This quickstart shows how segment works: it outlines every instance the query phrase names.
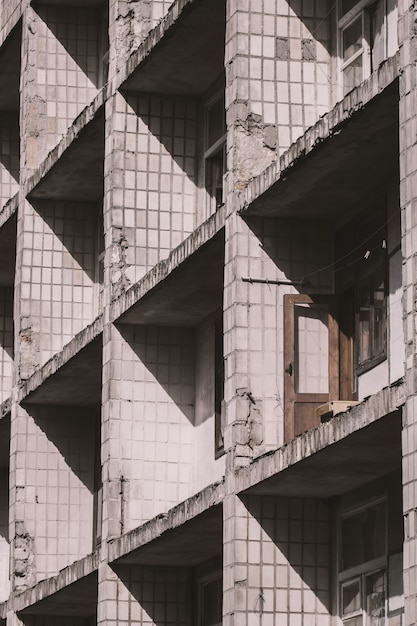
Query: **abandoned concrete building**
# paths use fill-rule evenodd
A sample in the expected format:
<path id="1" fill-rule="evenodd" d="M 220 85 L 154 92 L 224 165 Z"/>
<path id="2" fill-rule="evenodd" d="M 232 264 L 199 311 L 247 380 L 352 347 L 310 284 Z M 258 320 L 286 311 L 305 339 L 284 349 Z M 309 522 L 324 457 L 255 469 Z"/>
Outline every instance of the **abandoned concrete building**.
<path id="1" fill-rule="evenodd" d="M 417 623 L 417 38 L 415 3 L 401 0 L 1 0 L 0 17 L 0 626 L 410 626 Z"/>

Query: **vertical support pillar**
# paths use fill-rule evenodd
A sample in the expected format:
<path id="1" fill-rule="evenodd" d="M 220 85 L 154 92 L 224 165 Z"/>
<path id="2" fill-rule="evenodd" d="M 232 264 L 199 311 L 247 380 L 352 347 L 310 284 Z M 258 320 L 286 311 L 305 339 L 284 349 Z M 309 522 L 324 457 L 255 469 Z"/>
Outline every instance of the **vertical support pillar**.
<path id="1" fill-rule="evenodd" d="M 402 234 L 403 272 L 403 302 L 406 380 L 407 397 L 403 415 L 403 474 L 404 552 L 404 626 L 410 626 L 417 623 L 417 589 L 416 585 L 417 573 L 417 309 L 416 305 L 417 281 L 417 253 L 416 249 L 417 219 L 417 85 L 416 77 L 417 63 L 417 36 L 416 23 L 417 11 L 414 3 L 407 0 L 400 0 L 398 14 L 398 35 L 400 55 L 399 106 L 400 134 L 399 139 L 400 167 L 400 195 Z"/>

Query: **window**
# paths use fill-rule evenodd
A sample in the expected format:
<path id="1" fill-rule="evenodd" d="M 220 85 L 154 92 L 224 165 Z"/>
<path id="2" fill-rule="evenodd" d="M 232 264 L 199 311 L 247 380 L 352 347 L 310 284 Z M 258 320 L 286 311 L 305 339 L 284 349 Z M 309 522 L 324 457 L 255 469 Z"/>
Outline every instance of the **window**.
<path id="1" fill-rule="evenodd" d="M 199 585 L 199 626 L 220 626 L 222 623 L 222 577 L 220 572 L 201 579 Z"/>
<path id="2" fill-rule="evenodd" d="M 336 240 L 336 278 L 340 304 L 341 318 L 341 331 L 345 336 L 343 352 L 352 350 L 353 356 L 351 362 L 355 375 L 360 375 L 383 361 L 387 355 L 387 263 L 386 234 L 386 209 L 368 210 L 341 230 Z M 352 320 L 347 319 L 352 314 Z M 347 310 L 348 305 L 352 312 Z"/>
<path id="3" fill-rule="evenodd" d="M 386 0 L 378 0 L 374 2 L 363 0 L 356 2 L 352 0 L 341 0 L 339 7 L 339 19 L 338 23 L 339 33 L 339 49 L 340 67 L 343 79 L 342 83 L 344 95 L 357 86 L 375 70 L 388 55 L 387 41 Z"/>
<path id="4" fill-rule="evenodd" d="M 339 560 L 338 575 L 339 597 L 339 614 L 344 625 L 355 626 L 385 626 L 387 588 L 386 573 L 387 533 L 386 510 L 385 500 L 380 500 L 367 506 L 342 515 L 339 521 Z"/>
<path id="5" fill-rule="evenodd" d="M 205 187 L 208 194 L 208 206 L 210 215 L 221 206 L 224 202 L 223 178 L 225 173 L 226 161 L 226 127 L 225 112 L 224 89 L 209 100 L 204 110 L 205 126 L 205 140 L 204 161 Z"/>
<path id="6" fill-rule="evenodd" d="M 215 406 L 215 458 L 220 457 L 224 452 L 224 370 L 223 345 L 223 328 L 222 317 L 220 317 L 215 324 L 214 335 L 214 357 L 215 377 L 214 384 Z"/>

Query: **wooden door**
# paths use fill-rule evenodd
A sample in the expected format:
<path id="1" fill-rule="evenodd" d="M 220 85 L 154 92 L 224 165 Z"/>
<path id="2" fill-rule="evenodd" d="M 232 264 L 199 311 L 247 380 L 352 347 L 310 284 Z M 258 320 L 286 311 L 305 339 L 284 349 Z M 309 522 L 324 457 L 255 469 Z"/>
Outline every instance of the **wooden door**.
<path id="1" fill-rule="evenodd" d="M 284 296 L 284 405 L 285 409 L 284 426 L 284 441 L 288 441 L 297 435 L 318 425 L 320 421 L 315 415 L 315 408 L 331 400 L 339 400 L 339 352 L 338 329 L 336 318 L 336 300 L 334 296 L 297 294 Z"/>

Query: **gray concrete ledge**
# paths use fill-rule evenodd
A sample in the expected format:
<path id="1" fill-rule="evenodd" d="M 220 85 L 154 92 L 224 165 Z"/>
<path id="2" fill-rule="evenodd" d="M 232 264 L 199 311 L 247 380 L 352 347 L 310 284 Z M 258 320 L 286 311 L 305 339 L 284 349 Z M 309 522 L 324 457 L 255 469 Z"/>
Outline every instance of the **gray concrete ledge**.
<path id="1" fill-rule="evenodd" d="M 148 547 L 152 548 L 152 544 L 166 535 L 171 531 L 184 526 L 185 535 L 187 535 L 187 522 L 192 521 L 222 503 L 225 495 L 224 482 L 218 482 L 207 487 L 171 509 L 165 514 L 161 514 L 117 539 L 111 540 L 108 546 L 109 564 L 129 554 L 130 560 L 134 559 L 134 552 Z M 205 533 L 199 533 L 199 543 L 206 541 Z M 188 534 L 188 545 L 192 544 L 192 537 Z M 177 537 L 172 543 L 177 547 Z M 166 547 L 163 552 L 167 553 Z"/>
<path id="2" fill-rule="evenodd" d="M 75 562 L 63 569 L 57 575 L 39 582 L 29 589 L 21 593 L 11 597 L 9 604 L 11 603 L 14 610 L 18 612 L 28 608 L 62 590 L 86 577 L 92 573 L 98 570 L 99 558 L 98 550 L 95 553 L 91 554 L 80 560 Z"/>
<path id="3" fill-rule="evenodd" d="M 44 160 L 33 174 L 28 179 L 24 187 L 24 193 L 27 197 L 45 177 L 66 151 L 70 148 L 81 132 L 89 123 L 93 121 L 106 99 L 106 92 L 107 86 L 104 86 L 98 93 L 92 102 L 87 106 L 83 110 L 77 117 L 69 128 L 66 135 L 60 141 L 55 148 L 52 149 Z"/>
<path id="4" fill-rule="evenodd" d="M 0 228 L 2 228 L 5 223 L 9 220 L 12 215 L 16 214 L 18 208 L 19 200 L 19 192 L 7 201 L 5 205 L 1 208 L 0 213 Z"/>
<path id="5" fill-rule="evenodd" d="M 351 119 L 353 115 L 389 86 L 399 75 L 399 55 L 397 54 L 382 63 L 378 69 L 366 80 L 361 85 L 350 92 L 326 114 L 324 115 L 295 142 L 288 149 L 281 157 L 258 176 L 251 181 L 239 198 L 239 210 L 245 212 L 250 206 L 276 183 L 280 180 L 285 179 L 286 173 L 302 158 L 308 155 L 324 141 L 337 133 L 342 125 Z"/>
<path id="6" fill-rule="evenodd" d="M 69 343 L 65 345 L 61 352 L 57 353 L 42 366 L 27 380 L 22 383 L 18 391 L 18 401 L 26 400 L 28 395 L 37 390 L 49 379 L 76 356 L 103 332 L 103 317 L 99 315 L 92 323 L 77 334 Z"/>
<path id="7" fill-rule="evenodd" d="M 167 259 L 161 261 L 150 270 L 146 275 L 130 288 L 115 301 L 111 304 L 110 321 L 115 322 L 145 295 L 158 285 L 186 260 L 199 250 L 203 245 L 207 243 L 224 227 L 225 215 L 224 206 L 219 210 L 202 224 L 176 248 L 172 251 Z"/>
<path id="8" fill-rule="evenodd" d="M 237 493 L 250 489 L 279 474 L 286 471 L 288 475 L 298 466 L 296 470 L 298 474 L 296 480 L 291 479 L 291 488 L 298 483 L 299 491 L 305 489 L 307 493 L 311 490 L 308 484 L 310 469 L 306 467 L 306 472 L 304 478 L 300 469 L 302 462 L 312 458 L 317 459 L 324 458 L 324 452 L 334 445 L 361 431 L 366 427 L 378 422 L 382 418 L 398 410 L 405 402 L 405 385 L 402 380 L 397 383 L 385 388 L 343 413 L 339 414 L 327 422 L 298 436 L 277 450 L 269 452 L 253 461 L 249 466 L 237 470 L 235 474 L 235 489 Z M 322 473 L 322 480 L 326 481 L 326 473 L 333 472 L 335 475 L 334 480 L 339 480 L 336 467 L 327 462 L 327 468 Z M 358 467 L 350 461 L 345 463 L 351 473 L 358 473 Z M 351 440 L 346 441 L 354 456 L 355 450 L 353 444 Z M 370 433 L 368 441 L 369 445 L 369 456 L 371 456 L 372 437 Z M 321 475 L 321 468 L 314 478 Z M 398 458 L 400 463 L 401 453 Z"/>

